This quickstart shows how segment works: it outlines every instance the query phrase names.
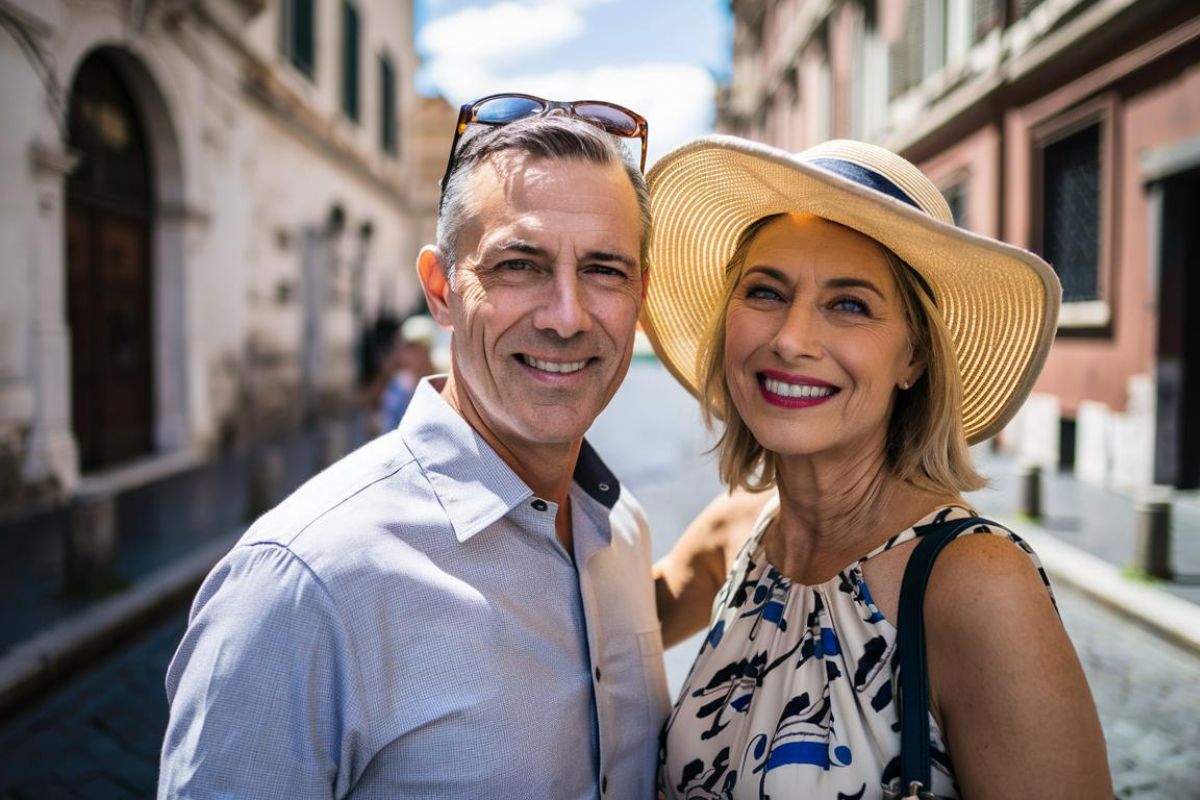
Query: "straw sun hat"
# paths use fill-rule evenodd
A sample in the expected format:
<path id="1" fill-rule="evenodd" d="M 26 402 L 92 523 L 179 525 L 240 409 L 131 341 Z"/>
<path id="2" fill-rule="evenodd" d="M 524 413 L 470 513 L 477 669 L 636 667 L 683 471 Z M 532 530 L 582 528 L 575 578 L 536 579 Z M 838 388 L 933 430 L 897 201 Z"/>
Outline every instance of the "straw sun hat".
<path id="1" fill-rule="evenodd" d="M 931 291 L 955 346 L 963 390 L 963 421 L 968 442 L 975 443 L 996 434 L 1016 413 L 1039 375 L 1054 335 L 1061 293 L 1059 281 L 1049 265 L 1032 253 L 955 227 L 947 204 L 933 183 L 910 162 L 880 147 L 848 140 L 830 141 L 796 154 L 731 136 L 709 136 L 687 144 L 662 157 L 649 173 L 653 233 L 650 255 L 652 273 L 642 318 L 643 326 L 662 363 L 694 395 L 699 394 L 698 354 L 708 345 L 709 323 L 723 301 L 725 268 L 742 232 L 757 219 L 782 212 L 807 212 L 856 230 L 883 244 L 919 273 Z"/>

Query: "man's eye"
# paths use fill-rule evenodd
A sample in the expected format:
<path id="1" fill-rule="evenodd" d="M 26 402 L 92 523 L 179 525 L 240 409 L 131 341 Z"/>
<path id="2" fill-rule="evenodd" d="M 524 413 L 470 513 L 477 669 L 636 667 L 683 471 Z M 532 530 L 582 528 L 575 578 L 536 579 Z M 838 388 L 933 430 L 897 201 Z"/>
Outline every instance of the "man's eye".
<path id="1" fill-rule="evenodd" d="M 524 260 L 507 260 L 497 264 L 497 269 L 501 270 L 518 272 L 523 271 L 532 271 L 535 267 L 531 262 Z"/>
<path id="2" fill-rule="evenodd" d="M 598 275 L 602 277 L 618 279 L 626 279 L 628 276 L 627 270 L 621 268 L 605 265 L 594 265 L 587 268 L 586 272 L 590 274 Z"/>

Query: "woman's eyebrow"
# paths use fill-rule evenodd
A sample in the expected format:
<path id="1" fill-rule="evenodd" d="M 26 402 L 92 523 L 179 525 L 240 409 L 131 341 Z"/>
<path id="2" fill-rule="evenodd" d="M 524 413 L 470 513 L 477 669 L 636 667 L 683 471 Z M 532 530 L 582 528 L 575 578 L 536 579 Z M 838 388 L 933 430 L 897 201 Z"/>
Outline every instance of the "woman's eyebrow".
<path id="1" fill-rule="evenodd" d="M 786 273 L 776 268 L 764 265 L 757 265 L 747 269 L 742 277 L 757 273 L 761 273 L 775 280 L 785 284 L 789 283 Z"/>
<path id="2" fill-rule="evenodd" d="M 886 296 L 876 284 L 869 280 L 864 278 L 850 277 L 837 277 L 829 279 L 825 285 L 830 288 L 861 288 L 872 292 L 879 296 L 881 300 L 887 300 Z"/>

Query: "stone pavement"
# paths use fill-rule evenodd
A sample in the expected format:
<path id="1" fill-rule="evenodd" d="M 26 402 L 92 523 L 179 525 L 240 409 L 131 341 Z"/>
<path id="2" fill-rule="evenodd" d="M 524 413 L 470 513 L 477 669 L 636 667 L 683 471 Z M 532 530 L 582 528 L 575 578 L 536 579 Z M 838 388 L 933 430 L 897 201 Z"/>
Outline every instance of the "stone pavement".
<path id="1" fill-rule="evenodd" d="M 1043 517 L 1038 524 L 1058 539 L 1121 568 L 1131 565 L 1135 553 L 1136 518 L 1133 498 L 1130 494 L 1085 483 L 1066 473 L 1051 471 L 1043 475 Z M 1182 492 L 1174 501 L 1172 511 L 1171 561 L 1174 579 L 1154 582 L 1157 587 L 1193 603 L 1200 604 L 1200 503 L 1195 492 Z M 1019 506 L 1019 482 L 1015 460 L 1010 457 L 994 453 L 985 445 L 972 450 L 979 470 L 991 482 L 989 487 L 972 493 L 971 498 L 982 513 L 1011 518 Z"/>
<path id="2" fill-rule="evenodd" d="M 1107 743 L 1115 790 L 1119 798 L 1152 798 L 1164 800 L 1197 800 L 1200 796 L 1200 658 L 1177 648 L 1075 592 L 1057 586 L 1056 591 L 1063 620 L 1082 662 L 1100 714 Z"/>
<path id="3" fill-rule="evenodd" d="M 35 797 L 50 800 L 119 800 L 153 797 L 158 775 L 158 757 L 168 715 L 163 676 L 185 627 L 186 609 L 180 609 L 135 644 L 117 654 L 34 707 L 0 727 L 0 800 L 28 800 Z"/>
<path id="4" fill-rule="evenodd" d="M 152 796 L 166 708 L 162 675 L 183 629 L 182 609 L 124 649 L 20 715 L 0 725 L 0 798 L 123 798 Z M 1200 658 L 1174 647 L 1074 591 L 1060 586 L 1057 591 L 1064 621 L 1078 649 L 1101 713 L 1119 798 L 1200 799 Z M 707 444 L 700 427 L 696 405 L 655 362 L 637 360 L 629 379 L 593 430 L 592 442 L 644 504 L 653 527 L 655 556 L 666 551 L 685 524 L 719 489 L 711 459 L 702 456 Z M 669 651 L 666 657 L 672 689 L 678 689 L 698 647 L 698 637 Z"/>

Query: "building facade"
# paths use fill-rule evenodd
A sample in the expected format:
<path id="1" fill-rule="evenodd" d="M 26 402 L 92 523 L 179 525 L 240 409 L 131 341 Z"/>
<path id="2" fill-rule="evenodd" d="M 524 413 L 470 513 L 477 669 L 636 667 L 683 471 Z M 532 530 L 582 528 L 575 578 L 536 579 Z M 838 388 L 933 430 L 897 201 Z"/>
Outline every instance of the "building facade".
<path id="1" fill-rule="evenodd" d="M 0 0 L 0 166 L 0 513 L 31 502 L 68 497 L 81 478 L 141 464 L 202 458 L 222 445 L 277 431 L 343 407 L 354 395 L 357 338 L 380 312 L 401 313 L 420 301 L 413 265 L 431 193 L 413 189 L 422 158 L 445 159 L 418 152 L 410 130 L 417 106 L 411 1 L 404 0 Z"/>
<path id="2" fill-rule="evenodd" d="M 1026 460 L 1075 469 L 1080 476 L 1105 485 L 1133 487 L 1154 483 L 1200 489 L 1200 325 L 1184 321 L 1200 298 L 1200 8 L 1187 0 L 734 0 L 735 38 L 733 77 L 719 98 L 721 128 L 795 151 L 830 137 L 858 138 L 886 145 L 916 162 L 942 188 L 960 226 L 1037 251 L 1054 266 L 1064 285 L 1064 301 L 1057 338 L 1033 397 L 1001 439 Z"/>

